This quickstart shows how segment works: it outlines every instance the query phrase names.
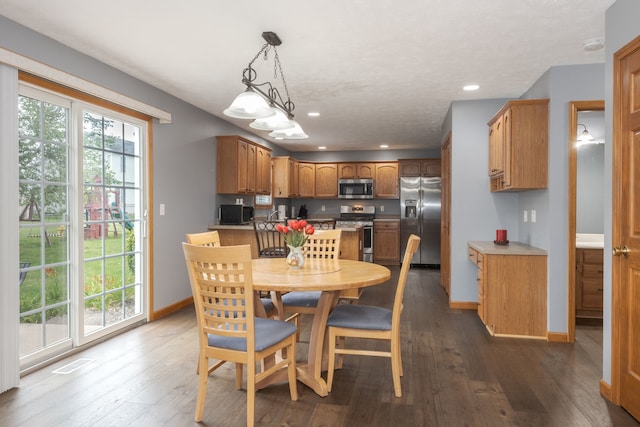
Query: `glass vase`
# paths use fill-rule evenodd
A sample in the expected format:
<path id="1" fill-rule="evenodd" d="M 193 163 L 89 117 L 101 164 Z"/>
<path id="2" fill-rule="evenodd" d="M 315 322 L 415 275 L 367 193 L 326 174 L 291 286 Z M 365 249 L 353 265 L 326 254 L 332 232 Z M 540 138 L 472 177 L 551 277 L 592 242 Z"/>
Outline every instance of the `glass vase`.
<path id="1" fill-rule="evenodd" d="M 286 258 L 286 262 L 290 269 L 297 269 L 301 268 L 304 264 L 305 260 L 304 256 L 302 252 L 302 247 L 295 247 L 289 246 L 289 253 Z"/>

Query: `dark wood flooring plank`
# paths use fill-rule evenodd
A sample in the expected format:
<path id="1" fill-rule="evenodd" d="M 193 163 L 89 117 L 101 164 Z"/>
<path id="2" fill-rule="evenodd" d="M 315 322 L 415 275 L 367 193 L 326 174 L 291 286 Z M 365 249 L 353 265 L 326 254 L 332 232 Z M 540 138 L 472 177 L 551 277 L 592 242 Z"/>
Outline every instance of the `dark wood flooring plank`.
<path id="1" fill-rule="evenodd" d="M 439 285 L 439 271 L 418 268 L 410 270 L 405 299 L 402 331 L 403 397 L 394 398 L 389 359 L 381 358 L 346 356 L 343 370 L 336 371 L 332 393 L 322 399 L 299 382 L 299 402 L 290 401 L 287 383 L 270 386 L 256 394 L 256 426 L 395 426 L 461 426 L 582 427 L 595 426 L 636 427 L 640 424 L 622 409 L 607 402 L 599 394 L 599 380 L 602 375 L 602 331 L 598 325 L 578 325 L 574 345 L 490 337 L 474 311 L 449 309 L 446 295 Z M 196 367 L 197 347 L 196 323 L 193 308 L 186 308 L 170 316 L 129 331 L 24 377 L 19 388 L 0 394 L 0 426 L 24 427 L 53 426 L 193 426 L 197 385 Z M 210 375 L 203 422 L 204 426 L 244 426 L 246 421 L 246 390 L 235 390 L 233 366 L 229 364 Z M 367 289 L 358 303 L 390 307 L 399 270 L 396 266 L 389 283 Z M 68 375 L 51 374 L 53 370 L 80 358 L 94 359 L 92 363 Z M 302 341 L 298 346 L 298 360 L 305 360 L 311 318 L 303 316 Z M 369 348 L 381 348 L 383 343 L 367 342 Z"/>

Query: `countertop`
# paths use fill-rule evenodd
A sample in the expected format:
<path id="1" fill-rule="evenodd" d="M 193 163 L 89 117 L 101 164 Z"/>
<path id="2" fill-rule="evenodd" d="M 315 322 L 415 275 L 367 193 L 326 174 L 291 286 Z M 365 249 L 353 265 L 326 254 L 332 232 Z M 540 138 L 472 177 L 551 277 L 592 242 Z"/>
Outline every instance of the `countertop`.
<path id="1" fill-rule="evenodd" d="M 254 231 L 253 224 L 249 224 L 241 225 L 209 225 L 207 229 L 212 231 L 216 230 L 237 230 L 235 231 L 244 230 Z M 353 227 L 340 227 L 345 232 L 356 232 L 363 227 L 358 225 Z M 309 223 L 313 224 L 313 220 L 311 221 L 307 220 Z M 315 222 L 322 222 L 319 220 Z"/>
<path id="2" fill-rule="evenodd" d="M 587 249 L 603 249 L 604 245 L 604 234 L 596 234 L 576 233 L 576 248 Z"/>
<path id="3" fill-rule="evenodd" d="M 511 242 L 507 245 L 497 245 L 490 241 L 469 241 L 468 246 L 484 254 L 507 255 L 547 255 L 547 251 L 530 245 L 518 242 Z"/>

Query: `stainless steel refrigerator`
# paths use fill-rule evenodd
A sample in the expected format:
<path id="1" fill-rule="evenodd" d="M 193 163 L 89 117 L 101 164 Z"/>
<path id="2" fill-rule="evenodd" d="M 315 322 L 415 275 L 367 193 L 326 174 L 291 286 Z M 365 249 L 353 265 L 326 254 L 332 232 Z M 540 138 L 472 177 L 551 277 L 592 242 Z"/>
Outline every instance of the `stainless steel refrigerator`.
<path id="1" fill-rule="evenodd" d="M 400 177 L 401 218 L 401 255 L 404 254 L 409 236 L 415 234 L 421 237 L 420 248 L 413 257 L 412 264 L 438 268 L 440 264 L 440 222 L 441 200 L 441 179 L 437 177 Z"/>

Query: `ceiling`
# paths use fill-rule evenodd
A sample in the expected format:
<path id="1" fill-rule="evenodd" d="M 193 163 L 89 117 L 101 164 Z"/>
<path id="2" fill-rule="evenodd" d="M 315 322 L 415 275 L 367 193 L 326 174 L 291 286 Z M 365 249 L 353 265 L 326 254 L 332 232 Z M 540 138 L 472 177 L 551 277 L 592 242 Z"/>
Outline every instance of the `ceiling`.
<path id="1" fill-rule="evenodd" d="M 551 66 L 604 62 L 604 49 L 594 51 L 584 50 L 584 43 L 595 38 L 604 41 L 605 11 L 615 0 L 408 0 L 401 2 L 378 0 L 329 0 L 313 2 L 294 0 L 256 1 L 238 0 L 224 2 L 201 0 L 143 2 L 127 0 L 114 0 L 101 4 L 84 0 L 0 0 L 0 14 L 110 65 L 290 151 L 309 151 L 325 145 L 328 150 L 376 150 L 384 143 L 391 149 L 439 148 L 441 127 L 451 101 L 461 100 L 520 97 Z M 242 71 L 264 45 L 262 31 L 276 31 L 283 43 L 277 50 L 295 110 L 295 118 L 310 137 L 304 140 L 277 141 L 249 127 L 250 120 L 230 119 L 221 113 L 242 90 Z M 258 82 L 271 81 L 283 92 L 280 80 L 274 82 L 273 53 L 267 62 L 257 59 Z M 462 86 L 473 83 L 481 87 L 475 92 L 464 92 Z M 307 112 L 320 112 L 320 117 L 308 117 Z"/>

